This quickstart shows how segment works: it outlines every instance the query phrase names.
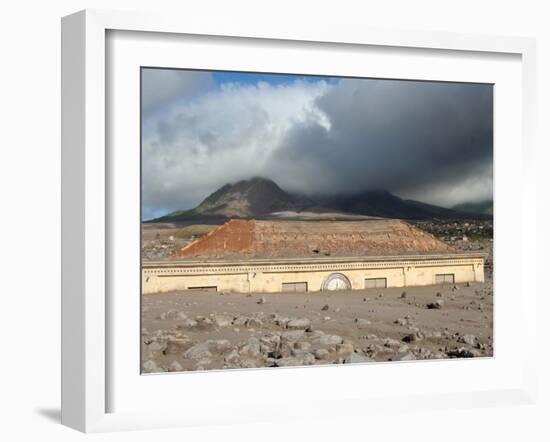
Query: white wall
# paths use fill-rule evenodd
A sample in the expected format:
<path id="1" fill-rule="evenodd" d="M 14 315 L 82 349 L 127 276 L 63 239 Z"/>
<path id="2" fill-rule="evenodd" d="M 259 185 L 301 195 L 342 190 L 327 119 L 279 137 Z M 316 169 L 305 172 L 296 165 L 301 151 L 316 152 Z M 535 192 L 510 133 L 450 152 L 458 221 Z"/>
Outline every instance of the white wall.
<path id="1" fill-rule="evenodd" d="M 0 366 L 0 439 L 7 440 L 83 440 L 85 436 L 57 425 L 59 411 L 60 231 L 60 16 L 86 7 L 139 10 L 166 8 L 182 14 L 245 16 L 251 20 L 302 21 L 305 25 L 309 20 L 393 28 L 419 29 L 535 36 L 538 38 L 539 109 L 540 145 L 545 147 L 544 158 L 540 158 L 539 184 L 549 186 L 545 164 L 548 163 L 550 140 L 546 128 L 550 124 L 550 15 L 544 8 L 546 1 L 275 1 L 58 0 L 50 1 L 15 0 L 4 2 L 0 10 L 2 68 L 0 69 L 1 152 L 0 160 L 2 291 L 0 292 L 0 328 L 2 338 Z M 550 434 L 545 419 L 549 415 L 549 387 L 547 378 L 540 379 L 542 397 L 539 406 L 382 416 L 361 420 L 97 435 L 95 440 L 151 440 L 151 438 L 187 438 L 187 440 L 319 440 L 371 439 L 455 440 L 474 437 L 481 440 L 544 440 Z M 541 331 L 540 371 L 549 371 L 548 330 L 540 325 L 550 311 L 548 297 L 541 298 L 539 327 Z M 548 250 L 548 233 L 540 232 L 541 244 L 538 272 L 542 278 L 542 250 Z M 539 207 L 540 219 L 550 219 L 547 205 Z"/>

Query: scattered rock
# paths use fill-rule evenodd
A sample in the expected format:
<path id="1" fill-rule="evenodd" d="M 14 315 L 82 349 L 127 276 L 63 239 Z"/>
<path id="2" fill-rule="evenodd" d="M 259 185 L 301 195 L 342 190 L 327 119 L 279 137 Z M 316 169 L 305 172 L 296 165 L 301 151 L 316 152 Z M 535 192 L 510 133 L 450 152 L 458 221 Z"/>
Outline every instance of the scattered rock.
<path id="1" fill-rule="evenodd" d="M 235 365 L 239 362 L 240 358 L 239 352 L 237 350 L 233 349 L 232 351 L 227 354 L 224 358 L 224 361 L 227 363 Z"/>
<path id="2" fill-rule="evenodd" d="M 391 361 L 407 361 L 416 360 L 415 356 L 412 352 L 408 351 L 404 351 L 406 352 L 401 352 L 391 358 Z"/>
<path id="3" fill-rule="evenodd" d="M 143 365 L 143 372 L 147 373 L 151 373 L 164 372 L 165 370 L 157 365 L 153 360 L 147 360 Z"/>
<path id="4" fill-rule="evenodd" d="M 183 367 L 182 366 L 179 362 L 175 361 L 173 361 L 168 367 L 168 371 L 171 372 L 176 372 L 183 371 Z"/>
<path id="5" fill-rule="evenodd" d="M 385 340 L 384 338 L 384 347 L 389 347 L 400 346 L 401 344 L 400 342 L 394 339 L 390 338 L 386 338 Z"/>
<path id="6" fill-rule="evenodd" d="M 210 351 L 208 342 L 204 342 L 195 345 L 189 349 L 184 353 L 184 357 L 192 359 L 203 359 L 212 356 Z"/>
<path id="7" fill-rule="evenodd" d="M 324 305 L 321 309 L 323 311 L 327 311 L 329 309 L 329 305 L 328 304 Z"/>
<path id="8" fill-rule="evenodd" d="M 245 325 L 247 327 L 260 327 L 264 324 L 263 323 L 260 319 L 254 318 L 248 318 L 245 322 L 244 326 Z"/>
<path id="9" fill-rule="evenodd" d="M 210 330 L 214 328 L 214 322 L 209 318 L 201 316 L 196 316 L 195 318 L 196 324 L 193 328 L 200 330 Z"/>
<path id="10" fill-rule="evenodd" d="M 186 318 L 188 319 L 184 319 L 177 327 L 179 329 L 184 329 L 193 328 L 197 326 L 198 325 L 197 321 L 193 320 L 194 319 Z"/>
<path id="11" fill-rule="evenodd" d="M 173 310 L 169 310 L 169 311 L 161 313 L 158 318 L 158 319 L 163 320 L 171 320 L 186 319 L 187 317 L 185 313 L 181 311 Z"/>
<path id="12" fill-rule="evenodd" d="M 410 324 L 408 319 L 403 318 L 399 318 L 394 321 L 394 324 L 397 324 L 401 326 L 406 326 Z"/>
<path id="13" fill-rule="evenodd" d="M 305 334 L 305 330 L 293 330 L 291 331 L 287 331 L 282 333 L 281 335 L 281 339 L 292 342 L 294 342 L 298 340 L 303 338 Z"/>
<path id="14" fill-rule="evenodd" d="M 354 348 L 353 344 L 349 343 L 345 342 L 347 343 L 337 344 L 336 346 L 336 350 L 338 354 L 343 355 L 348 355 L 354 352 Z"/>
<path id="15" fill-rule="evenodd" d="M 293 356 L 276 359 L 274 362 L 277 367 L 298 366 L 308 365 L 312 365 L 315 361 L 315 357 L 310 353 L 305 353 L 300 356 Z"/>
<path id="16" fill-rule="evenodd" d="M 184 357 L 192 359 L 203 359 L 211 357 L 214 354 L 221 354 L 229 352 L 232 348 L 232 347 L 229 341 L 224 339 L 218 340 L 209 340 L 195 345 L 189 349 L 184 353 Z"/>
<path id="17" fill-rule="evenodd" d="M 430 309 L 440 309 L 442 308 L 444 304 L 443 300 L 437 300 L 434 302 L 430 302 L 432 303 L 427 304 L 427 308 Z"/>
<path id="18" fill-rule="evenodd" d="M 458 340 L 458 342 L 467 343 L 465 344 L 472 345 L 472 346 L 476 344 L 476 338 L 475 336 L 470 334 L 468 334 L 461 336 Z"/>
<path id="19" fill-rule="evenodd" d="M 351 355 L 346 358 L 345 357 L 344 363 L 359 363 L 372 362 L 372 359 L 366 356 L 361 355 L 357 353 L 352 353 Z"/>
<path id="20" fill-rule="evenodd" d="M 407 292 L 405 291 L 403 291 L 400 296 L 401 299 L 403 299 L 407 298 Z"/>
<path id="21" fill-rule="evenodd" d="M 402 341 L 408 343 L 414 342 L 422 340 L 424 336 L 423 335 L 421 332 L 414 332 L 416 333 L 409 334 L 402 338 Z"/>
<path id="22" fill-rule="evenodd" d="M 467 349 L 462 347 L 462 348 L 455 349 L 447 352 L 447 356 L 451 358 L 471 358 L 480 356 L 479 352 L 475 350 L 471 349 Z"/>
<path id="23" fill-rule="evenodd" d="M 224 315 L 214 315 L 213 317 L 213 321 L 216 326 L 221 327 L 227 327 L 232 325 L 232 319 Z"/>
<path id="24" fill-rule="evenodd" d="M 251 336 L 245 344 L 240 347 L 239 352 L 240 355 L 257 356 L 261 355 L 260 354 L 260 341 L 256 338 Z"/>
<path id="25" fill-rule="evenodd" d="M 193 345 L 193 341 L 189 338 L 169 338 L 167 342 L 166 341 L 166 346 L 164 350 L 164 354 L 173 355 L 178 354 L 176 355 L 181 355 Z"/>
<path id="26" fill-rule="evenodd" d="M 275 324 L 283 328 L 285 328 L 288 323 L 291 319 L 291 318 L 286 317 L 278 315 L 279 314 L 274 314 L 272 317 Z"/>
<path id="27" fill-rule="evenodd" d="M 311 349 L 311 343 L 310 343 L 307 341 L 297 341 L 296 343 L 295 341 L 294 347 L 295 349 L 300 350 L 307 351 L 307 350 Z"/>
<path id="28" fill-rule="evenodd" d="M 262 296 L 257 302 L 257 304 L 265 304 L 267 302 L 265 297 Z"/>
<path id="29" fill-rule="evenodd" d="M 319 343 L 322 345 L 332 345 L 341 344 L 343 341 L 342 337 L 335 335 L 323 335 L 319 337 Z"/>
<path id="30" fill-rule="evenodd" d="M 287 329 L 296 330 L 307 330 L 311 328 L 311 321 L 307 318 L 300 318 L 296 319 L 289 320 L 286 326 Z"/>

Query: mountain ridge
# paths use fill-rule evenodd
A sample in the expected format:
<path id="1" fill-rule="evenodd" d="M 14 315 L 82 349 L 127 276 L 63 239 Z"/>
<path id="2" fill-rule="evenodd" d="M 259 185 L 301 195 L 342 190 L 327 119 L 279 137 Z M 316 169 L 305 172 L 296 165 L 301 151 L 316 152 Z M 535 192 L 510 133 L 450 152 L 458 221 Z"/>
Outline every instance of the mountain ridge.
<path id="1" fill-rule="evenodd" d="M 462 218 L 471 217 L 472 213 L 454 210 L 412 200 L 403 199 L 383 189 L 367 190 L 347 195 L 308 197 L 288 192 L 282 189 L 272 180 L 261 177 L 255 177 L 224 185 L 208 196 L 195 208 L 188 210 L 174 212 L 158 218 L 146 221 L 150 223 L 157 222 L 185 222 L 195 219 L 212 219 L 223 220 L 235 218 L 243 219 L 267 217 L 271 214 L 278 212 L 292 212 L 299 213 L 303 211 L 316 212 L 331 212 L 376 217 L 410 219 L 443 218 Z"/>

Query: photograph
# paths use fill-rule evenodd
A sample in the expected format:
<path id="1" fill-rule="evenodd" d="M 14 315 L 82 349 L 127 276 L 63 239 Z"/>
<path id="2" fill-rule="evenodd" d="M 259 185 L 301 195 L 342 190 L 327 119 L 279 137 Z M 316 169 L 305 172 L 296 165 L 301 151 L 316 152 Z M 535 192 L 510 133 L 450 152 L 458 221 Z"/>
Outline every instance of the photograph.
<path id="1" fill-rule="evenodd" d="M 493 357 L 493 118 L 493 84 L 438 81 L 162 68 L 140 67 L 141 139 L 141 236 L 141 293 L 130 294 L 141 298 L 141 374 L 153 373 L 308 366 Z"/>

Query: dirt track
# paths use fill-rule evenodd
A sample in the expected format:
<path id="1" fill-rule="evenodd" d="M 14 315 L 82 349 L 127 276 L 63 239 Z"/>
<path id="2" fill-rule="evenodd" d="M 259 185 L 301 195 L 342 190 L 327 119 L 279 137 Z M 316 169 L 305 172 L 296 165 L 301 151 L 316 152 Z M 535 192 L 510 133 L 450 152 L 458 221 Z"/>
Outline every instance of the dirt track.
<path id="1" fill-rule="evenodd" d="M 259 294 L 224 294 L 208 292 L 178 292 L 143 296 L 142 331 L 142 359 L 144 372 L 181 371 L 206 369 L 289 366 L 398 360 L 435 359 L 454 357 L 492 357 L 493 303 L 492 279 L 485 282 L 442 286 L 309 293 Z"/>

